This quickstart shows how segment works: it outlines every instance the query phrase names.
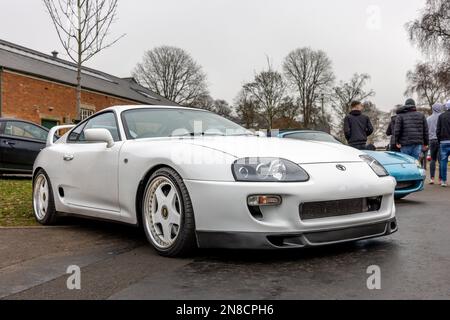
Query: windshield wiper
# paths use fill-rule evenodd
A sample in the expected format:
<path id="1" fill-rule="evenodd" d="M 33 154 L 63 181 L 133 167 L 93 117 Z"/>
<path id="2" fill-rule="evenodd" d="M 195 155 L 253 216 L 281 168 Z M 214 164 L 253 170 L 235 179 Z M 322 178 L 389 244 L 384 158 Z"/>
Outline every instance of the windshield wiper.
<path id="1" fill-rule="evenodd" d="M 191 137 L 198 136 L 231 136 L 229 137 L 236 136 L 255 136 L 255 134 L 247 132 L 248 133 L 245 133 L 227 134 L 220 132 L 196 132 L 198 133 L 190 132 L 186 132 L 186 133 L 174 135 L 176 137 L 193 136 Z"/>
<path id="2" fill-rule="evenodd" d="M 183 134 L 178 134 L 173 136 L 175 137 L 194 136 L 226 136 L 224 133 L 212 132 L 211 133 L 207 132 L 201 132 L 197 133 L 191 132 L 187 132 Z"/>

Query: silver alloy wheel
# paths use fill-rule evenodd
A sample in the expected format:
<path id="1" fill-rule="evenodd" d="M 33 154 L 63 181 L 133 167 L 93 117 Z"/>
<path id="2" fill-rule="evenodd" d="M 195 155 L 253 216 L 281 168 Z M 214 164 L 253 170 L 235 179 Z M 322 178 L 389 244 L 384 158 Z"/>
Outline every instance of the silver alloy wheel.
<path id="1" fill-rule="evenodd" d="M 144 198 L 144 204 L 143 208 L 144 212 L 144 223 L 148 233 L 153 243 L 158 247 L 162 249 L 167 249 L 174 243 L 178 236 L 180 229 L 182 210 L 179 193 L 173 183 L 167 178 L 163 176 L 159 176 L 153 180 L 147 188 Z"/>
<path id="2" fill-rule="evenodd" d="M 46 176 L 41 173 L 35 178 L 34 187 L 33 201 L 34 211 L 36 216 L 38 220 L 43 220 L 48 212 L 49 198 L 49 188 Z"/>

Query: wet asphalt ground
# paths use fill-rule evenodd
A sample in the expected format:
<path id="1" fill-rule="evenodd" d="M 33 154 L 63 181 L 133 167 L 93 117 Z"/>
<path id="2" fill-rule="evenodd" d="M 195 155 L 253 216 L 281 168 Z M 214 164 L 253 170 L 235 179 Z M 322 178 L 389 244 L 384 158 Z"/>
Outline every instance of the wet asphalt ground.
<path id="1" fill-rule="evenodd" d="M 157 255 L 148 244 L 142 231 L 133 227 L 82 220 L 68 220 L 65 225 L 48 228 L 0 229 L 0 299 L 450 299 L 450 188 L 445 189 L 437 186 L 427 186 L 426 190 L 397 202 L 398 232 L 388 237 L 329 247 L 283 251 L 248 251 L 200 250 L 192 258 L 180 259 L 163 258 Z M 78 265 L 81 269 L 81 290 L 68 290 L 66 283 L 69 276 L 66 272 L 69 265 Z M 380 266 L 381 273 L 381 290 L 371 290 L 367 289 L 367 268 L 372 265 Z"/>

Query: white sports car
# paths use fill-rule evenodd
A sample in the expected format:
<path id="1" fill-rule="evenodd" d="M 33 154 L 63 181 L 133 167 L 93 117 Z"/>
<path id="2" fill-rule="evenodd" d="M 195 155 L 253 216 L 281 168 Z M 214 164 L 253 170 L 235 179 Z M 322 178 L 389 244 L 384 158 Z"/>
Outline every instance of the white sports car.
<path id="1" fill-rule="evenodd" d="M 77 125 L 55 142 L 52 138 L 56 131 L 69 126 L 54 127 L 50 132 L 46 147 L 39 155 L 34 165 L 33 176 L 33 203 L 35 218 L 42 224 L 52 224 L 59 213 L 116 221 L 143 227 L 150 243 L 160 254 L 170 256 L 183 255 L 198 247 L 245 248 L 295 248 L 329 244 L 388 235 L 397 230 L 394 200 L 395 181 L 375 159 L 353 148 L 332 143 L 261 137 L 220 116 L 206 111 L 177 107 L 153 106 L 120 106 L 103 110 Z"/>

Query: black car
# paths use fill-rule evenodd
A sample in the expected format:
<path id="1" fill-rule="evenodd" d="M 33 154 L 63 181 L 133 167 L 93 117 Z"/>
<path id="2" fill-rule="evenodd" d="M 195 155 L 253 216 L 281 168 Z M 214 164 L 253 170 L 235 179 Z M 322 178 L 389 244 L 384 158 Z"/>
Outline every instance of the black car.
<path id="1" fill-rule="evenodd" d="M 30 122 L 24 120 L 0 118 L 0 173 L 22 173 L 26 174 L 32 172 L 34 161 L 39 153 L 46 145 L 46 141 L 49 131 L 48 129 Z"/>

